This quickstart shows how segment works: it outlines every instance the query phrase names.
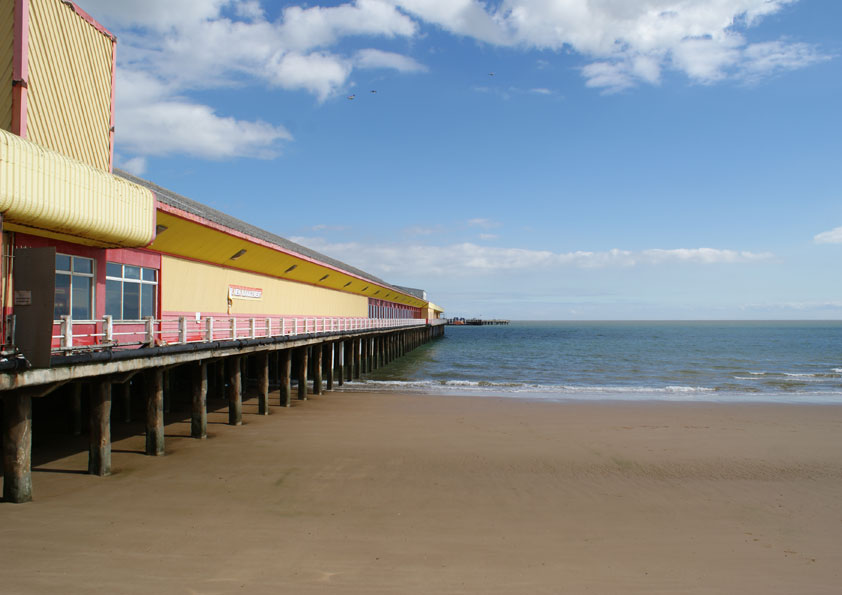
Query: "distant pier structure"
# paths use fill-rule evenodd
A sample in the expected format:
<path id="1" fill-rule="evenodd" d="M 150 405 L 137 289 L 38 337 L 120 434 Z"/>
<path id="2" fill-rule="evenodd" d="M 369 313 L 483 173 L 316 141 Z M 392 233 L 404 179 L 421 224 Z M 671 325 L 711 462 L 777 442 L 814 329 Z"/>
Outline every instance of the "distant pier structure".
<path id="1" fill-rule="evenodd" d="M 474 326 L 497 325 L 508 325 L 510 320 L 499 319 L 459 318 L 446 319 L 448 325 L 460 325 Z"/>

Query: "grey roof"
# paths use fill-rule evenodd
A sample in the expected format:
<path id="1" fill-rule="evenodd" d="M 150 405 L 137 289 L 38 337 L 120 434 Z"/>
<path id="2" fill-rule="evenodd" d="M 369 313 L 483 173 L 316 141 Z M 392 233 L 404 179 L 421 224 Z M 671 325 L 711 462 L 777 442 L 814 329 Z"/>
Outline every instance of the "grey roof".
<path id="1" fill-rule="evenodd" d="M 233 230 L 250 236 L 274 245 L 286 251 L 296 253 L 392 289 L 418 297 L 419 295 L 390 284 L 373 275 L 289 240 L 271 233 L 193 200 L 173 192 L 122 170 L 116 168 L 112 171 L 115 175 L 147 188 L 155 194 L 157 199 L 165 204 L 182 210 Z"/>
<path id="2" fill-rule="evenodd" d="M 392 286 L 405 293 L 426 301 L 426 291 L 422 289 L 411 288 L 397 285 Z"/>

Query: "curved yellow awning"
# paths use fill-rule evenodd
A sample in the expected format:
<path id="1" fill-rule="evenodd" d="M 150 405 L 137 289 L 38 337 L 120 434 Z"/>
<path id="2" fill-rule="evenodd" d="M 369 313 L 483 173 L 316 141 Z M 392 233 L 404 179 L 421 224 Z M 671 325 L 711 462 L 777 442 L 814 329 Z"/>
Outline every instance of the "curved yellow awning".
<path id="1" fill-rule="evenodd" d="M 98 246 L 117 247 L 143 247 L 153 240 L 155 232 L 156 201 L 151 191 L 143 187 L 39 146 L 6 131 L 0 130 L 0 210 L 6 228 Z"/>

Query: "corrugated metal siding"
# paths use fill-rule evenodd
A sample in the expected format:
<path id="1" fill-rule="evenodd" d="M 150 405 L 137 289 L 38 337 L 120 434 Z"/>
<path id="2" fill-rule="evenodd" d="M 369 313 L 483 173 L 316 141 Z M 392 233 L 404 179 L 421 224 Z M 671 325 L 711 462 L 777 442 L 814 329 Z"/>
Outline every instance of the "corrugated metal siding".
<path id="1" fill-rule="evenodd" d="M 30 0 L 29 53 L 29 78 L 27 116 L 27 139 L 101 169 L 110 171 L 111 77 L 113 45 L 111 39 L 98 31 L 66 5 L 57 0 Z"/>
<path id="2" fill-rule="evenodd" d="M 14 0 L 0 0 L 0 129 L 11 130 L 12 114 L 12 96 L 14 25 Z"/>
<path id="3" fill-rule="evenodd" d="M 6 131 L 0 131 L 0 208 L 5 222 L 96 241 L 102 245 L 132 247 L 146 246 L 154 236 L 156 203 L 153 194 L 146 188 L 46 149 Z"/>

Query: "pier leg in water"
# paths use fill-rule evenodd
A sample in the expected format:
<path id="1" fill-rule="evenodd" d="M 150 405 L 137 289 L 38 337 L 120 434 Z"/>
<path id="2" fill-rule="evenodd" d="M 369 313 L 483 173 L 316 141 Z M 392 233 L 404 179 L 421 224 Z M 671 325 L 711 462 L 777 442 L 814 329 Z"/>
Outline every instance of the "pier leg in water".
<path id="1" fill-rule="evenodd" d="M 163 372 L 159 367 L 146 372 L 143 385 L 146 393 L 146 454 L 152 456 L 159 456 L 164 454 L 164 433 L 163 410 Z"/>
<path id="2" fill-rule="evenodd" d="M 345 355 L 344 342 L 340 341 L 334 345 L 337 381 L 338 385 L 342 386 L 344 382 L 344 361 Z"/>
<path id="3" fill-rule="evenodd" d="M 307 347 L 301 347 L 298 351 L 298 400 L 307 400 L 307 379 L 308 357 L 308 352 Z"/>
<path id="4" fill-rule="evenodd" d="M 242 367 L 241 356 L 232 356 L 227 359 L 228 371 L 228 393 L 229 425 L 237 426 L 242 424 Z"/>
<path id="5" fill-rule="evenodd" d="M 315 395 L 319 395 L 323 394 L 322 387 L 323 351 L 323 346 L 319 344 L 313 345 L 313 392 Z"/>
<path id="6" fill-rule="evenodd" d="M 260 415 L 269 415 L 269 352 L 262 352 L 256 356 L 258 395 L 258 410 Z"/>
<path id="7" fill-rule="evenodd" d="M 280 395 L 280 405 L 284 407 L 291 407 L 291 349 L 286 349 L 281 351 L 279 355 Z"/>
<path id="8" fill-rule="evenodd" d="M 31 465 L 32 415 L 31 397 L 7 393 L 2 397 L 3 403 L 3 434 L 2 438 L 4 479 L 3 484 L 3 497 L 6 502 L 20 503 L 32 501 Z"/>
<path id="9" fill-rule="evenodd" d="M 207 389 L 208 385 L 207 364 L 206 360 L 192 365 L 191 371 L 192 375 L 191 383 L 192 395 L 191 436 L 198 439 L 205 439 L 207 436 Z"/>
<path id="10" fill-rule="evenodd" d="M 91 393 L 90 414 L 90 438 L 88 472 L 93 475 L 104 476 L 111 475 L 111 439 L 110 424 L 112 400 L 111 395 L 112 384 L 110 378 L 105 377 L 97 380 L 93 385 Z"/>

